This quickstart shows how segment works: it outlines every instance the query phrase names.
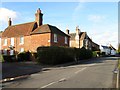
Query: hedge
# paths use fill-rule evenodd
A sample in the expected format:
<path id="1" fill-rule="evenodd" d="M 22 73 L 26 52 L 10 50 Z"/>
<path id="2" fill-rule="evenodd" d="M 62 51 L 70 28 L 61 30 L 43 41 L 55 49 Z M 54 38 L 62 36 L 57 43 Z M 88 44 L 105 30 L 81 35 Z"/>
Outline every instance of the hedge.
<path id="1" fill-rule="evenodd" d="M 38 56 L 37 60 L 39 63 L 50 64 L 55 65 L 53 64 L 58 64 L 74 61 L 75 59 L 76 58 L 78 59 L 76 60 L 87 59 L 92 57 L 92 51 L 88 50 L 87 50 L 84 48 L 80 49 L 76 48 L 60 47 L 55 47 L 51 46 L 53 47 L 38 47 L 37 50 L 37 56 Z"/>

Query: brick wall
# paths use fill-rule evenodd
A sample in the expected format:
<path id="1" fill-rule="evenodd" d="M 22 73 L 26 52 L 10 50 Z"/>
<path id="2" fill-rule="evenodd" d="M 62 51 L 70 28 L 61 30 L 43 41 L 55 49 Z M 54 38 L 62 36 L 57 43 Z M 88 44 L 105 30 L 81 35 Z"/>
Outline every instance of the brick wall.
<path id="1" fill-rule="evenodd" d="M 68 41 L 67 39 L 68 43 L 66 45 L 65 42 L 65 37 L 63 36 L 57 35 L 58 37 L 58 42 L 55 43 L 54 40 L 54 34 L 49 33 L 46 33 L 42 34 L 37 34 L 29 36 L 24 36 L 24 44 L 20 44 L 20 37 L 14 37 L 14 48 L 15 46 L 14 51 L 15 49 L 16 53 L 20 52 L 21 47 L 22 49 L 23 47 L 24 51 L 28 51 L 29 50 L 35 52 L 38 47 L 41 46 L 69 46 L 69 39 L 68 37 Z M 2 38 L 2 50 L 3 50 L 5 49 L 10 50 L 9 46 L 11 45 L 11 40 L 10 39 L 12 38 L 7 38 L 7 45 L 5 46 L 3 45 L 4 41 L 5 38 Z"/>
<path id="2" fill-rule="evenodd" d="M 43 46 L 50 46 L 50 42 L 51 38 L 50 39 L 51 34 L 49 33 L 45 33 L 47 34 L 39 34 L 31 35 L 31 43 L 30 47 L 31 51 L 34 51 L 38 48 L 36 47 Z"/>
<path id="3" fill-rule="evenodd" d="M 69 39 L 68 37 L 67 44 L 65 44 L 65 36 L 62 36 L 57 34 L 57 40 L 59 41 L 55 42 L 54 41 L 54 34 L 51 34 L 51 46 L 67 46 L 68 48 L 69 44 Z"/>

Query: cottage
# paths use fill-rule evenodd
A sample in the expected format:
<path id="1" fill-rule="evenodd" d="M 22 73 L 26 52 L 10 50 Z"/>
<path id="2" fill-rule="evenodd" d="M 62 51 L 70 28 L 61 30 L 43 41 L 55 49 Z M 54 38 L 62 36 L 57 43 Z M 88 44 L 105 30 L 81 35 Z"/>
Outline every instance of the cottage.
<path id="1" fill-rule="evenodd" d="M 11 56 L 12 55 L 19 52 L 28 51 L 28 50 L 34 52 L 35 52 L 38 47 L 41 46 L 63 46 L 68 47 L 69 45 L 69 35 L 66 34 L 56 27 L 48 24 L 44 24 L 43 26 L 43 15 L 40 9 L 39 8 L 35 14 L 35 21 L 21 24 L 16 25 L 12 25 L 12 21 L 10 18 L 8 22 L 8 26 L 5 30 L 2 35 L 2 45 L 1 43 L 2 49 L 4 54 L 8 54 L 8 52 Z M 9 52 L 6 51 L 10 50 L 9 51 Z"/>
<path id="2" fill-rule="evenodd" d="M 69 33 L 69 32 L 68 28 L 66 31 L 69 36 L 70 34 L 70 47 L 82 48 L 83 47 L 87 49 L 95 51 L 99 51 L 99 45 L 93 42 L 89 37 L 86 32 L 81 32 L 79 28 L 80 27 L 76 27 L 76 33 Z"/>

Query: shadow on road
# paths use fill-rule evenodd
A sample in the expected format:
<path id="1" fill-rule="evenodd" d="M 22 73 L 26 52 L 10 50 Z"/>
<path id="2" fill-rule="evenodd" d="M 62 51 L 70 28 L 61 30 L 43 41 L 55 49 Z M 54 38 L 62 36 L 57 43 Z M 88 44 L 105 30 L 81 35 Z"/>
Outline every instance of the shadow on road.
<path id="1" fill-rule="evenodd" d="M 57 68 L 60 67 L 65 67 L 73 65 L 78 65 L 82 64 L 80 65 L 87 64 L 85 65 L 90 64 L 99 63 L 103 63 L 104 61 L 111 60 L 118 60 L 118 57 L 100 57 L 96 58 L 88 59 L 84 60 L 80 60 L 77 62 L 72 62 L 64 64 L 53 66 Z"/>
<path id="2" fill-rule="evenodd" d="M 13 62 L 15 63 L 2 63 L 2 79 L 9 78 L 11 78 L 25 75 L 29 75 L 35 73 L 37 73 L 41 71 L 43 67 L 39 65 L 35 64 L 31 62 L 32 63 L 28 63 L 22 62 L 23 63 L 17 62 Z"/>

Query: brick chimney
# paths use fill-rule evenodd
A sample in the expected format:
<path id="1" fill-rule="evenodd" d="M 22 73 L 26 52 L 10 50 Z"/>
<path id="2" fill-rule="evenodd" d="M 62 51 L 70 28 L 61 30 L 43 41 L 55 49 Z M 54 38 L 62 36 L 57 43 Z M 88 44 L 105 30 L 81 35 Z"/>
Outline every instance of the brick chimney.
<path id="1" fill-rule="evenodd" d="M 11 18 L 9 18 L 8 22 L 8 26 L 11 26 L 12 24 Z"/>
<path id="2" fill-rule="evenodd" d="M 37 11 L 35 14 L 35 20 L 37 23 L 38 27 L 42 25 L 43 23 L 42 24 L 43 20 L 43 13 L 42 15 L 41 11 L 39 7 Z"/>

